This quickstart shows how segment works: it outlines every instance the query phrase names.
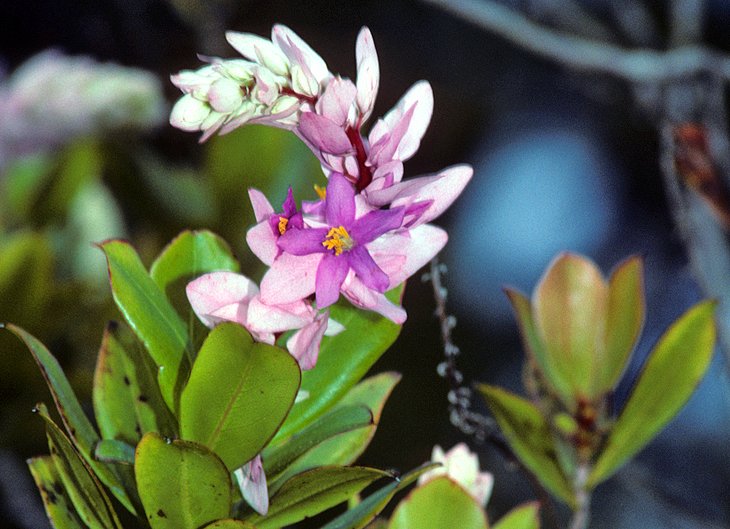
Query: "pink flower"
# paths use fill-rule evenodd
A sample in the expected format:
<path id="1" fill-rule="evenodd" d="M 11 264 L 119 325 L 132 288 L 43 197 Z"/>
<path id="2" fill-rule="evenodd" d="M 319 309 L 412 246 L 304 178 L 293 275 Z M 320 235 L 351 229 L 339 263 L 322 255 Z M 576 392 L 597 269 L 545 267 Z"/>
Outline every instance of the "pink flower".
<path id="1" fill-rule="evenodd" d="M 341 174 L 333 173 L 328 184 L 325 206 L 325 226 L 286 231 L 278 240 L 278 246 L 287 254 L 299 257 L 314 255 L 320 257 L 307 263 L 295 262 L 294 266 L 307 265 L 314 268 L 314 290 L 318 307 L 323 308 L 335 303 L 339 297 L 340 288 L 351 270 L 365 286 L 379 293 L 384 293 L 390 284 L 389 276 L 379 268 L 369 253 L 367 245 L 385 233 L 401 226 L 404 208 L 385 210 L 373 210 L 356 219 L 355 193 L 351 184 Z M 281 275 L 289 275 L 288 266 L 282 266 L 282 260 L 276 259 L 262 282 L 264 299 L 280 299 Z"/>
<path id="2" fill-rule="evenodd" d="M 267 514 L 269 506 L 268 488 L 265 474 L 260 454 L 240 468 L 235 470 L 234 474 L 238 483 L 241 494 L 244 500 L 258 513 L 263 516 Z"/>
<path id="3" fill-rule="evenodd" d="M 252 251 L 264 264 L 271 265 L 280 252 L 277 243 L 280 236 L 290 229 L 303 229 L 303 214 L 297 210 L 291 187 L 289 188 L 287 197 L 282 205 L 282 212 L 277 214 L 263 193 L 255 189 L 249 189 L 249 196 L 252 204 L 257 225 L 250 229 L 247 234 L 247 242 Z"/>
<path id="4" fill-rule="evenodd" d="M 278 334 L 293 330 L 297 330 L 287 341 L 287 349 L 298 361 L 302 370 L 312 369 L 316 363 L 322 337 L 326 334 L 332 335 L 342 331 L 342 326 L 333 321 L 329 320 L 327 311 L 319 315 L 309 303 L 301 299 L 291 303 L 281 304 L 267 304 L 262 301 L 255 283 L 243 275 L 223 271 L 206 274 L 189 283 L 186 290 L 188 298 L 195 313 L 206 326 L 212 327 L 224 321 L 236 322 L 245 327 L 257 341 L 270 344 L 274 343 Z"/>

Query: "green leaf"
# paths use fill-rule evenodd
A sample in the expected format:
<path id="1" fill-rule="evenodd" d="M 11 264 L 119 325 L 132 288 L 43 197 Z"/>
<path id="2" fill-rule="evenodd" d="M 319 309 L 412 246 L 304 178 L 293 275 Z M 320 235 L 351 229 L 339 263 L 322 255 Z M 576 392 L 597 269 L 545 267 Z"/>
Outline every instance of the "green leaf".
<path id="1" fill-rule="evenodd" d="M 289 476 L 308 469 L 323 465 L 349 465 L 355 462 L 368 446 L 374 435 L 385 403 L 396 384 L 400 381 L 401 375 L 394 372 L 385 372 L 368 378 L 364 380 L 350 390 L 330 412 L 318 421 L 324 421 L 326 417 L 340 409 L 358 405 L 369 407 L 373 417 L 373 421 L 371 425 L 338 435 L 321 443 L 310 450 L 290 466 L 285 473 Z M 264 457 L 264 464 L 268 462 Z"/>
<path id="2" fill-rule="evenodd" d="M 342 300 L 330 308 L 330 317 L 343 325 L 346 329 L 335 336 L 323 338 L 316 368 L 302 373 L 302 389 L 309 393 L 309 398 L 297 403 L 277 435 L 277 441 L 286 438 L 311 423 L 339 401 L 367 372 L 396 339 L 402 327 L 373 312 L 360 309 L 351 305 L 346 301 Z M 388 293 L 389 300 L 399 301 L 405 286 L 401 285 Z"/>
<path id="3" fill-rule="evenodd" d="M 385 507 L 393 497 L 397 493 L 418 479 L 420 475 L 438 466 L 437 464 L 427 463 L 403 475 L 399 478 L 370 495 L 363 500 L 356 506 L 350 509 L 321 528 L 322 529 L 360 529 L 364 527 L 374 519 Z"/>
<path id="4" fill-rule="evenodd" d="M 245 521 L 228 518 L 229 519 L 225 519 L 219 520 L 207 525 L 202 529 L 257 529 L 255 526 Z"/>
<path id="5" fill-rule="evenodd" d="M 82 521 L 91 529 L 122 529 L 120 523 L 109 499 L 87 464 L 74 448 L 67 437 L 48 415 L 45 405 L 39 404 L 35 409 L 46 422 L 49 447 L 54 463 L 69 497 Z"/>
<path id="6" fill-rule="evenodd" d="M 0 175 L 0 191 L 2 198 L 2 207 L 0 213 L 0 221 L 6 213 L 17 219 L 28 223 L 32 218 L 33 211 L 40 195 L 52 176 L 54 168 L 57 163 L 55 158 L 47 153 L 36 153 L 21 158 L 12 162 Z"/>
<path id="7" fill-rule="evenodd" d="M 137 447 L 135 461 L 135 472 L 139 494 L 148 520 L 152 529 L 197 529 L 203 525 L 228 516 L 231 502 L 231 490 L 230 475 L 221 461 L 204 447 L 190 442 L 178 440 L 166 440 L 154 433 L 148 433 L 142 439 Z"/>
<path id="8" fill-rule="evenodd" d="M 606 342 L 604 356 L 600 363 L 600 369 L 596 370 L 594 374 L 596 379 L 593 383 L 596 393 L 606 393 L 612 390 L 618 383 L 628 363 L 636 342 L 643 326 L 645 310 L 645 302 L 643 292 L 643 260 L 638 257 L 632 257 L 625 261 L 615 269 L 609 281 L 609 292 L 606 328 Z"/>
<path id="9" fill-rule="evenodd" d="M 480 384 L 478 388 L 484 397 L 501 430 L 515 454 L 520 460 L 540 481 L 553 494 L 570 505 L 574 503 L 572 489 L 557 460 L 557 455 L 548 423 L 534 404 L 516 395 L 494 386 Z"/>
<path id="10" fill-rule="evenodd" d="M 186 296 L 185 287 L 189 282 L 205 273 L 216 271 L 224 271 L 239 272 L 239 266 L 226 242 L 216 235 L 208 231 L 182 231 L 162 252 L 151 266 L 150 275 L 161 291 L 165 293 L 182 318 L 186 320 L 191 317 L 191 308 Z"/>
<path id="11" fill-rule="evenodd" d="M 39 368 L 48 386 L 64 425 L 81 455 L 97 476 L 104 484 L 108 486 L 114 495 L 131 513 L 135 511 L 123 484 L 123 478 L 108 466 L 97 462 L 93 458 L 93 450 L 99 440 L 99 436 L 84 412 L 70 384 L 57 360 L 41 342 L 21 328 L 8 323 L 5 327 L 23 341 L 31 353 Z"/>
<path id="12" fill-rule="evenodd" d="M 284 349 L 261 343 L 255 343 L 248 332 L 240 325 L 233 323 L 223 323 L 212 330 L 201 347 L 181 399 L 180 425 L 182 438 L 204 444 L 219 456 L 230 470 L 236 469 L 254 457 L 268 443 L 282 423 L 293 403 L 300 385 L 301 376 L 297 361 Z"/>
<path id="13" fill-rule="evenodd" d="M 680 411 L 703 377 L 711 360 L 716 337 L 716 328 L 714 320 L 716 301 L 705 301 L 695 305 L 669 327 L 650 354 L 641 374 L 610 434 L 588 480 L 589 486 L 593 487 L 609 477 L 630 458 L 640 451 Z"/>
<path id="14" fill-rule="evenodd" d="M 372 412 L 366 406 L 358 405 L 349 406 L 337 407 L 303 430 L 289 439 L 281 445 L 267 447 L 263 453 L 264 466 L 267 478 L 270 482 L 297 459 L 314 447 L 338 434 L 374 424 Z"/>
<path id="15" fill-rule="evenodd" d="M 35 482 L 40 492 L 46 513 L 54 529 L 85 529 L 86 527 L 79 517 L 63 485 L 59 474 L 51 456 L 43 456 L 28 459 L 28 466 Z"/>
<path id="16" fill-rule="evenodd" d="M 385 477 L 392 477 L 389 473 L 375 469 L 363 467 L 343 467 L 327 466 L 310 470 L 297 475 L 288 480 L 271 499 L 269 510 L 265 517 L 256 515 L 249 520 L 260 529 L 274 529 L 292 524 L 317 514 L 346 501 L 375 481 Z"/>
<path id="17" fill-rule="evenodd" d="M 564 252 L 552 263 L 538 285 L 533 296 L 533 314 L 535 323 L 544 345 L 546 354 L 545 365 L 540 365 L 557 390 L 569 404 L 575 402 L 579 396 L 590 398 L 598 396 L 592 383 L 596 372 L 600 369 L 603 356 L 608 302 L 608 287 L 600 271 L 593 262 L 581 256 Z"/>
<path id="18" fill-rule="evenodd" d="M 106 328 L 97 359 L 92 396 L 96 419 L 103 438 L 108 439 L 117 439 L 135 445 L 146 432 L 154 431 L 170 437 L 176 436 L 177 430 L 174 418 L 162 399 L 155 375 L 156 368 L 126 327 L 111 321 Z"/>
<path id="19" fill-rule="evenodd" d="M 483 509 L 463 488 L 447 477 L 440 477 L 429 481 L 425 484 L 414 489 L 404 500 L 400 502 L 393 515 L 388 529 L 442 529 L 448 527 L 463 529 L 488 529 L 486 514 Z"/>
<path id="20" fill-rule="evenodd" d="M 533 502 L 521 505 L 511 510 L 505 515 L 494 525 L 493 529 L 540 529 L 539 506 L 539 502 Z"/>
<path id="21" fill-rule="evenodd" d="M 135 251 L 128 243 L 117 240 L 111 240 L 100 245 L 107 258 L 113 294 L 116 304 L 159 368 L 158 377 L 160 389 L 166 403 L 171 410 L 176 411 L 178 396 L 187 377 L 190 367 L 187 328 L 157 285 L 149 276 Z"/>
<path id="22" fill-rule="evenodd" d="M 135 448 L 125 442 L 113 439 L 102 439 L 96 446 L 94 452 L 94 456 L 97 461 L 119 463 L 130 465 L 134 464 L 134 458 Z"/>

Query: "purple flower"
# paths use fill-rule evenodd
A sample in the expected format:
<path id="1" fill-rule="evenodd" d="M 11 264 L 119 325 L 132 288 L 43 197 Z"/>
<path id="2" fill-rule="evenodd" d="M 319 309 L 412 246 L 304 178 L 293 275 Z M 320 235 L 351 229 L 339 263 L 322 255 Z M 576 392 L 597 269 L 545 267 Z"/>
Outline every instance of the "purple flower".
<path id="1" fill-rule="evenodd" d="M 389 277 L 376 263 L 366 246 L 388 232 L 399 228 L 403 222 L 404 208 L 400 207 L 386 210 L 372 210 L 356 219 L 355 189 L 341 173 L 332 173 L 327 187 L 324 217 L 324 226 L 287 231 L 278 240 L 278 246 L 287 254 L 300 257 L 321 254 L 321 259 L 287 261 L 295 266 L 316 267 L 314 290 L 318 307 L 323 308 L 335 303 L 339 297 L 340 288 L 351 270 L 363 285 L 379 293 L 385 292 L 391 283 Z M 278 290 L 283 286 L 279 276 L 291 275 L 290 266 L 282 266 L 282 261 L 276 260 L 262 282 L 262 295 L 266 296 L 265 290 Z"/>
<path id="2" fill-rule="evenodd" d="M 292 190 L 290 186 L 287 197 L 282 205 L 282 212 L 277 214 L 263 193 L 255 189 L 249 189 L 249 196 L 253 207 L 257 225 L 250 229 L 247 235 L 247 241 L 254 254 L 266 264 L 270 265 L 281 252 L 277 245 L 277 239 L 289 229 L 302 229 L 304 225 L 302 213 L 297 209 Z"/>

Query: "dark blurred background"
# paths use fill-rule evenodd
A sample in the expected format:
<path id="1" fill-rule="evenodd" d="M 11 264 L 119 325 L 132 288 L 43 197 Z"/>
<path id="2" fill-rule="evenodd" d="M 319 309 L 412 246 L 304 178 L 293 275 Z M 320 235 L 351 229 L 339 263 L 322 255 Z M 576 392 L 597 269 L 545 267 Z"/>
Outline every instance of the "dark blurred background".
<path id="1" fill-rule="evenodd" d="M 643 254 L 647 272 L 648 321 L 616 405 L 622 401 L 647 352 L 669 323 L 703 295 L 692 278 L 685 251 L 673 225 L 660 175 L 657 120 L 620 79 L 575 72 L 533 55 L 479 28 L 423 2 L 396 0 L 359 2 L 214 0 L 206 3 L 191 0 L 32 1 L 0 3 L 0 60 L 6 77 L 31 56 L 49 48 L 148 70 L 159 79 L 168 109 L 179 95 L 168 76 L 184 68 L 198 68 L 196 53 L 231 57 L 236 53 L 225 44 L 224 29 L 268 34 L 273 23 L 287 24 L 324 57 L 332 71 L 355 77 L 354 40 L 363 25 L 372 29 L 381 67 L 381 86 L 374 116 L 383 115 L 412 83 L 427 78 L 434 88 L 435 112 L 420 151 L 406 164 L 406 177 L 435 171 L 458 162 L 472 163 L 476 174 L 465 193 L 438 222 L 450 231 L 450 242 L 441 259 L 448 265 L 449 310 L 458 318 L 454 338 L 463 351 L 458 361 L 468 380 L 493 382 L 519 391 L 523 354 L 502 285 L 513 285 L 529 294 L 552 257 L 563 249 L 590 255 L 605 271 L 630 254 Z M 18 267 L 44 270 L 2 291 L 0 321 L 13 320 L 46 340 L 70 372 L 81 397 L 88 399 L 97 345 L 105 319 L 115 314 L 105 292 L 102 254 L 90 248 L 91 241 L 114 235 L 127 236 L 142 252 L 147 264 L 165 243 L 183 228 L 210 228 L 226 236 L 248 273 L 258 273 L 242 238 L 251 220 L 245 192 L 251 181 L 310 186 L 318 167 L 312 156 L 294 140 L 258 128 L 242 129 L 200 147 L 195 136 L 167 127 L 165 121 L 136 133 L 118 132 L 53 148 L 49 164 L 79 159 L 103 188 L 99 216 L 92 223 L 114 214 L 106 233 L 89 235 L 74 224 L 73 199 L 46 188 L 20 213 L 0 213 L 0 272 L 3 260 L 2 245 L 18 234 L 34 231 L 47 237 L 50 251 L 62 255 L 39 262 L 37 256 Z M 633 462 L 596 491 L 593 502 L 593 528 L 679 529 L 730 527 L 730 390 L 727 363 L 719 353 L 705 380 L 681 415 Z M 448 423 L 446 384 L 435 372 L 443 357 L 430 288 L 415 277 L 409 282 L 404 303 L 410 315 L 400 338 L 373 370 L 398 370 L 405 376 L 386 407 L 378 433 L 363 462 L 383 468 L 409 469 L 428 459 L 435 443 L 448 447 L 465 438 Z M 39 499 L 24 465 L 24 458 L 47 451 L 40 421 L 31 415 L 30 407 L 49 396 L 27 352 L 4 334 L 0 338 L 0 527 L 38 529 L 46 526 Z M 571 8 L 578 6 L 609 29 L 635 1 L 585 0 L 575 4 L 555 0 L 503 2 L 540 22 L 570 28 Z M 522 500 L 535 497 L 526 480 L 489 445 L 471 446 L 480 453 L 482 466 L 495 474 L 496 484 L 488 509 L 493 520 Z M 723 0 L 705 1 L 703 32 L 706 44 L 719 50 L 730 50 L 730 4 Z M 668 32 L 665 2 L 645 2 L 653 30 L 645 44 L 661 48 Z M 17 302 L 35 279 L 58 291 L 58 303 L 30 303 L 18 313 Z M 75 251 L 90 253 L 80 268 L 68 259 L 71 237 Z M 101 154 L 89 170 L 84 148 Z M 619 46 L 631 43 L 618 32 L 611 37 Z M 0 113 L 0 130 L 10 125 Z"/>

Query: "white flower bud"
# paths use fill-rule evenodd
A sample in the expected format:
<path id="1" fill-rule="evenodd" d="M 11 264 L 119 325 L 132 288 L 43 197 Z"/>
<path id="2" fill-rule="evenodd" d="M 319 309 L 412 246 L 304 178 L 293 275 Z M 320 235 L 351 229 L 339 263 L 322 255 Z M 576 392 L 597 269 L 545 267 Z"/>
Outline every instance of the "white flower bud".
<path id="1" fill-rule="evenodd" d="M 211 108 L 206 102 L 198 100 L 189 94 L 186 94 L 175 104 L 171 112 L 170 119 L 170 124 L 175 127 L 187 131 L 195 131 L 202 130 L 201 124 L 208 118 L 211 113 Z"/>
<path id="2" fill-rule="evenodd" d="M 208 100 L 211 106 L 215 111 L 226 114 L 234 111 L 240 106 L 243 100 L 243 93 L 241 87 L 237 82 L 227 78 L 220 78 L 212 84 L 208 93 Z"/>

